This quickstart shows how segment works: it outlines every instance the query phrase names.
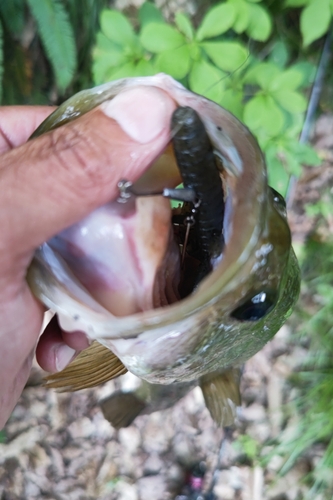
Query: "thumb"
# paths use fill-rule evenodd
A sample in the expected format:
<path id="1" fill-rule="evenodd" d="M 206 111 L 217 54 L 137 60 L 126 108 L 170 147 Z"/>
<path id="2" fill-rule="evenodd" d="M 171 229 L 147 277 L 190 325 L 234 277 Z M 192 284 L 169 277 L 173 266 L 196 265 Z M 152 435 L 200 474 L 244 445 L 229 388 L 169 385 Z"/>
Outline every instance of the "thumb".
<path id="1" fill-rule="evenodd" d="M 34 139 L 19 147 L 2 155 L 0 173 L 0 225 L 2 232 L 0 246 L 0 265 L 1 259 L 19 260 L 22 264 L 22 257 L 27 256 L 38 246 L 63 229 L 77 222 L 99 206 L 118 196 L 117 182 L 123 178 L 135 181 L 168 143 L 171 115 L 175 107 L 174 101 L 163 91 L 154 87 L 138 87 L 118 95 L 111 101 L 106 102 L 74 121 Z"/>

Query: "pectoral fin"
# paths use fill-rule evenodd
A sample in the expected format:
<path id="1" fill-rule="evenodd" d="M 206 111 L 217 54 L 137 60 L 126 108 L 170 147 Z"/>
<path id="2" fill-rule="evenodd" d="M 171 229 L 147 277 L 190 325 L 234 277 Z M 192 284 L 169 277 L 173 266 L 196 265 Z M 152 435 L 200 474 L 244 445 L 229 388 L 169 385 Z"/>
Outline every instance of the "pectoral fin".
<path id="1" fill-rule="evenodd" d="M 125 393 L 120 391 L 113 394 L 109 397 L 101 401 L 100 405 L 104 416 L 111 424 L 115 429 L 119 429 L 123 427 L 128 427 L 146 406 L 144 402 L 137 397 L 133 392 Z"/>
<path id="2" fill-rule="evenodd" d="M 212 374 L 207 374 L 200 379 L 200 386 L 202 390 L 206 405 L 209 410 L 212 417 L 217 424 L 222 427 L 233 425 L 236 415 L 236 409 L 241 403 L 239 386 L 240 378 L 240 370 L 234 368 L 223 372 L 215 372 Z"/>
<path id="3" fill-rule="evenodd" d="M 60 372 L 52 374 L 45 378 L 45 386 L 58 389 L 62 392 L 69 391 L 74 391 L 97 386 L 127 372 L 126 368 L 114 353 L 98 342 L 94 342 L 92 345 L 80 353 L 65 369 Z"/>

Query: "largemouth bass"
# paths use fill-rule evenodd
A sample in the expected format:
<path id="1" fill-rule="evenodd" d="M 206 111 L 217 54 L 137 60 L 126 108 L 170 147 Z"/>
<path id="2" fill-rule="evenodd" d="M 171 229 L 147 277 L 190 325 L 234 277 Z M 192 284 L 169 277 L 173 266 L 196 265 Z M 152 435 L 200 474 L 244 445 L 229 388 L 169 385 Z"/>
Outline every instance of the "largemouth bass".
<path id="1" fill-rule="evenodd" d="M 165 386 L 160 394 L 175 390 L 171 384 L 177 384 L 181 391 L 199 383 L 212 416 L 219 425 L 230 425 L 238 402 L 239 367 L 266 344 L 286 321 L 298 296 L 300 278 L 298 264 L 292 248 L 284 201 L 268 184 L 264 158 L 256 140 L 247 128 L 230 113 L 215 103 L 191 92 L 167 75 L 162 74 L 151 77 L 123 79 L 81 92 L 64 103 L 36 130 L 33 137 L 43 134 L 100 106 L 114 106 L 119 114 L 125 93 L 135 89 L 149 97 L 150 93 L 161 92 L 173 102 L 171 111 L 165 118 L 165 139 L 158 158 L 147 164 L 144 172 L 133 172 L 133 178 L 123 179 L 121 168 L 118 173 L 119 197 L 92 213 L 89 217 L 58 235 L 38 249 L 28 272 L 28 281 L 33 292 L 46 306 L 57 313 L 60 325 L 67 331 L 83 330 L 94 343 L 63 371 L 49 377 L 50 386 L 71 390 L 94 386 L 119 375 L 128 370 L 149 384 Z M 210 201 L 201 168 L 195 161 L 202 150 L 200 138 L 196 152 L 190 152 L 196 141 L 196 129 L 184 156 L 186 133 L 179 110 L 189 110 L 206 143 L 213 183 L 210 189 L 215 192 L 219 202 Z M 132 414 L 129 418 L 118 413 L 116 426 L 128 425 L 143 408 L 134 411 L 125 396 L 124 411 Z M 176 197 L 175 189 L 183 180 L 185 188 L 178 190 L 186 203 L 173 210 L 168 197 Z M 212 220 L 213 231 L 207 239 L 205 229 L 209 216 Z M 198 223 L 199 231 L 190 237 L 190 227 Z M 112 423 L 114 415 L 109 406 L 106 411 Z M 201 260 L 205 260 L 205 273 L 201 273 Z M 200 252 L 192 251 L 198 245 Z M 194 182 L 190 181 L 193 170 Z"/>

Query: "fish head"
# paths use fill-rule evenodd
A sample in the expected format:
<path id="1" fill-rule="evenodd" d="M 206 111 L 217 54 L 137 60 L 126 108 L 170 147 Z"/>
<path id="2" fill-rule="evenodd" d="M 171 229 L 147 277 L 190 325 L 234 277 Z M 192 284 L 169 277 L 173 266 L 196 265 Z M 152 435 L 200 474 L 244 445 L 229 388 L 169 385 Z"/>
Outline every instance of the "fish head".
<path id="1" fill-rule="evenodd" d="M 57 313 L 60 324 L 67 331 L 84 331 L 91 340 L 96 340 L 114 353 L 128 370 L 151 383 L 166 384 L 195 380 L 209 373 L 241 364 L 263 347 L 285 321 L 297 299 L 299 287 L 299 269 L 292 248 L 285 208 L 280 197 L 268 187 L 264 158 L 256 140 L 247 128 L 230 113 L 215 103 L 189 91 L 167 75 L 162 74 L 152 77 L 124 79 L 79 93 L 58 108 L 35 132 L 34 138 L 111 102 L 121 106 L 122 96 L 130 89 L 144 88 L 146 94 L 163 91 L 172 101 L 171 111 L 165 118 L 165 128 L 159 156 L 148 162 L 141 172 L 134 171 L 129 181 L 134 192 L 155 191 L 165 187 L 175 188 L 182 180 L 172 147 L 171 112 L 181 106 L 191 107 L 200 116 L 221 168 L 220 177 L 224 192 L 223 234 L 225 243 L 223 251 L 211 260 L 212 270 L 185 296 L 181 295 L 178 287 L 183 271 L 179 246 L 172 220 L 172 206 L 163 196 L 131 197 L 124 203 L 121 195 L 95 211 L 82 221 L 57 235 L 38 249 L 28 272 L 28 281 L 33 292 L 45 305 Z M 122 181 L 124 176 L 120 165 L 116 182 Z"/>

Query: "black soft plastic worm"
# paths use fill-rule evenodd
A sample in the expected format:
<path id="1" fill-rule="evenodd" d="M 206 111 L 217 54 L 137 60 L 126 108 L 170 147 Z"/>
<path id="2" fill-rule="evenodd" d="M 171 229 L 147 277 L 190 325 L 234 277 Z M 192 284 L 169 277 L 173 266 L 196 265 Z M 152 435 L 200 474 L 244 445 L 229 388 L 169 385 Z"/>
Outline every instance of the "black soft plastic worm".
<path id="1" fill-rule="evenodd" d="M 189 107 L 178 107 L 172 115 L 171 126 L 173 137 L 173 146 L 177 162 L 183 181 L 184 187 L 192 188 L 195 192 L 200 203 L 196 217 L 196 223 L 201 249 L 205 257 L 215 257 L 221 254 L 224 243 L 222 232 L 223 231 L 224 199 L 222 183 L 216 164 L 212 146 L 203 123 L 195 110 Z"/>

